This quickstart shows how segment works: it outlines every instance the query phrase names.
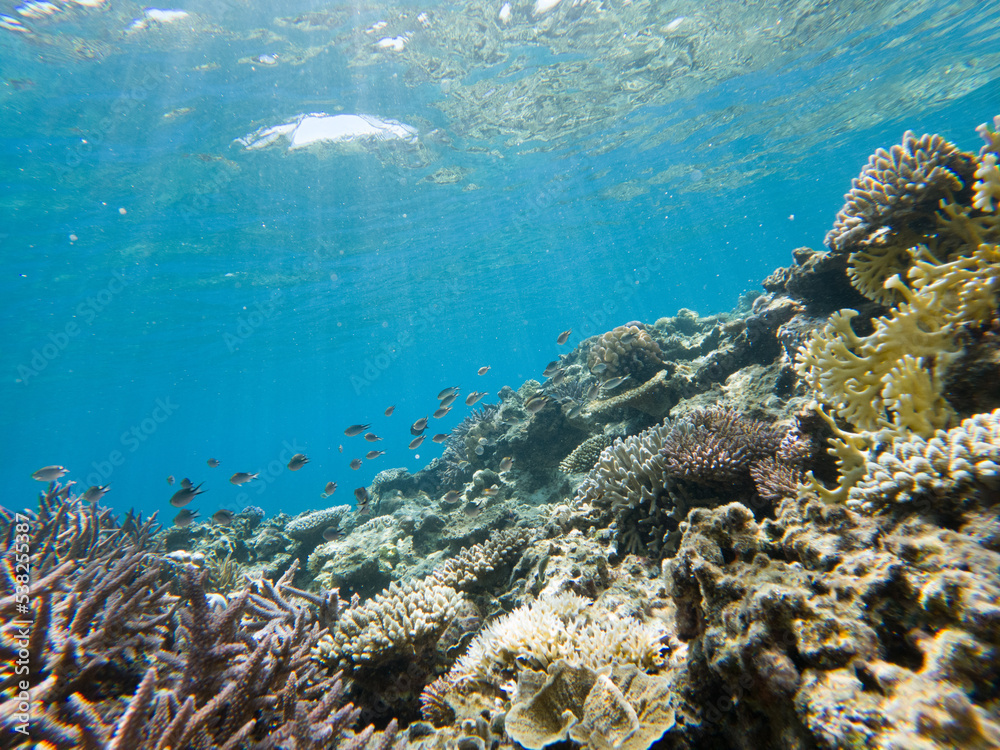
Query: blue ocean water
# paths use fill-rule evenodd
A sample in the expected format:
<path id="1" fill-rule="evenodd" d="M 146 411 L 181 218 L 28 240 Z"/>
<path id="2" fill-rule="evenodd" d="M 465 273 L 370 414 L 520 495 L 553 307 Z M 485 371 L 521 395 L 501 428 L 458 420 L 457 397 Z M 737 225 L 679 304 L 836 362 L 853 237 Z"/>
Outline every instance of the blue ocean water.
<path id="1" fill-rule="evenodd" d="M 3 345 L 0 350 L 4 506 L 27 507 L 42 486 L 29 475 L 44 464 L 63 464 L 80 486 L 111 484 L 107 503 L 171 518 L 169 475 L 205 483 L 199 510 L 258 505 L 271 515 L 352 501 L 351 491 L 391 466 L 417 470 L 442 451 L 434 442 L 409 451 L 409 424 L 434 411 L 442 387 L 496 392 L 540 376 L 545 364 L 583 339 L 633 319 L 651 323 L 684 307 L 706 314 L 730 309 L 801 245 L 819 248 L 851 182 L 875 147 L 897 144 L 904 130 L 941 133 L 964 148 L 977 149 L 974 127 L 1000 113 L 1000 9 L 993 3 L 626 2 L 298 3 L 183 2 L 157 7 L 110 1 L 0 2 L 0 149 Z M 470 410 L 461 399 L 427 434 L 450 431 Z M 342 434 L 347 424 L 368 422 L 383 441 L 373 444 Z M 257 482 L 238 488 L 227 480 L 234 471 L 261 472 Z M 348 462 L 374 448 L 387 452 L 353 472 Z M 312 461 L 294 474 L 284 466 L 296 451 Z M 341 487 L 329 501 L 319 496 L 328 480 Z M 300 148 L 312 125 L 324 138 Z M 555 339 L 566 328 L 574 332 L 564 348 Z"/>

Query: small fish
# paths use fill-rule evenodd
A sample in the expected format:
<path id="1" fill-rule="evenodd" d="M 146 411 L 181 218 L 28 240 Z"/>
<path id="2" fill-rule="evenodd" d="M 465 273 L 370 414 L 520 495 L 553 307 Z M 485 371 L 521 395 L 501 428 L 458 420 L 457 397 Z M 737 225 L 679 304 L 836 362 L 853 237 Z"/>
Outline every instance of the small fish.
<path id="1" fill-rule="evenodd" d="M 486 374 L 491 368 L 491 366 L 483 366 L 478 369 L 478 375 L 482 376 Z"/>
<path id="2" fill-rule="evenodd" d="M 412 440 L 409 444 L 409 449 L 415 449 L 420 446 L 423 442 L 426 436 L 420 435 Z"/>
<path id="3" fill-rule="evenodd" d="M 566 415 L 568 419 L 575 419 L 579 417 L 584 407 L 583 403 L 577 403 L 572 407 Z"/>
<path id="4" fill-rule="evenodd" d="M 560 369 L 560 365 L 559 361 L 551 361 L 546 367 L 543 371 L 543 376 L 549 377 L 559 369 Z"/>
<path id="5" fill-rule="evenodd" d="M 429 417 L 425 417 L 418 420 L 410 426 L 410 430 L 411 434 L 415 435 L 419 435 L 426 429 L 428 422 Z"/>
<path id="6" fill-rule="evenodd" d="M 559 334 L 555 342 L 559 345 L 565 344 L 572 333 L 572 328 Z"/>
<path id="7" fill-rule="evenodd" d="M 174 524 L 179 527 L 188 527 L 197 518 L 199 514 L 197 510 L 183 509 L 174 517 Z"/>
<path id="8" fill-rule="evenodd" d="M 483 495 L 490 497 L 496 496 L 500 490 L 495 484 L 489 487 L 482 490 Z"/>
<path id="9" fill-rule="evenodd" d="M 453 490 L 448 492 L 442 497 L 442 501 L 446 504 L 453 505 L 460 501 L 463 495 L 457 491 Z"/>
<path id="10" fill-rule="evenodd" d="M 461 460 L 457 463 L 457 467 L 460 471 L 464 471 L 471 466 L 470 462 L 466 460 Z"/>
<path id="11" fill-rule="evenodd" d="M 234 515 L 229 511 L 224 509 L 220 509 L 214 513 L 211 517 L 212 520 L 219 525 L 224 526 L 231 526 Z"/>
<path id="12" fill-rule="evenodd" d="M 441 407 L 433 412 L 433 417 L 439 419 L 445 416 L 451 411 L 452 407 Z"/>
<path id="13" fill-rule="evenodd" d="M 616 388 L 630 378 L 629 374 L 624 376 L 616 377 L 604 382 L 603 385 L 605 389 L 612 390 Z"/>
<path id="14" fill-rule="evenodd" d="M 366 441 L 371 442 L 377 442 L 382 440 L 382 438 L 378 436 L 373 433 L 366 433 L 364 437 Z"/>
<path id="15" fill-rule="evenodd" d="M 601 387 L 600 383 L 594 382 L 588 389 L 586 396 L 587 400 L 591 400 L 595 399 L 598 395 Z"/>
<path id="16" fill-rule="evenodd" d="M 47 482 L 55 481 L 64 475 L 69 471 L 65 467 L 58 465 L 50 465 L 42 468 L 36 471 L 32 474 L 32 478 L 38 481 Z"/>
<path id="17" fill-rule="evenodd" d="M 548 402 L 548 398 L 544 396 L 536 394 L 527 400 L 524 405 L 527 411 L 532 414 L 537 414 Z"/>
<path id="18" fill-rule="evenodd" d="M 463 513 L 470 518 L 479 515 L 482 511 L 482 506 L 476 499 L 467 503 L 463 508 Z"/>
<path id="19" fill-rule="evenodd" d="M 509 471 L 512 467 L 513 463 L 513 457 L 504 457 L 501 461 L 499 467 L 501 472 L 505 472 Z"/>
<path id="20" fill-rule="evenodd" d="M 457 394 L 459 391 L 459 387 L 456 386 L 443 389 L 438 395 L 437 398 L 440 401 L 449 396 Z"/>
<path id="21" fill-rule="evenodd" d="M 391 416 L 393 413 L 396 405 L 392 405 L 385 410 L 384 415 L 387 417 Z"/>
<path id="22" fill-rule="evenodd" d="M 258 473 L 236 472 L 230 479 L 231 483 L 238 486 L 258 478 L 259 474 Z"/>
<path id="23" fill-rule="evenodd" d="M 626 344 L 632 341 L 637 337 L 637 332 L 629 331 L 621 336 L 619 340 L 622 344 Z"/>
<path id="24" fill-rule="evenodd" d="M 207 461 L 207 465 L 212 468 L 216 468 L 220 465 L 220 461 L 217 459 L 213 458 L 209 458 Z"/>
<path id="25" fill-rule="evenodd" d="M 552 374 L 547 384 L 556 385 L 560 383 L 565 379 L 566 373 L 563 368 L 559 368 Z"/>
<path id="26" fill-rule="evenodd" d="M 355 424 L 350 426 L 344 430 L 344 434 L 349 437 L 353 437 L 359 435 L 370 427 L 370 424 Z"/>
<path id="27" fill-rule="evenodd" d="M 370 497 L 368 492 L 365 487 L 359 487 L 354 490 L 354 494 L 356 499 L 358 503 L 366 503 L 370 501 Z"/>
<path id="28" fill-rule="evenodd" d="M 166 478 L 168 485 L 173 485 L 175 481 L 175 476 L 171 475 Z"/>
<path id="29" fill-rule="evenodd" d="M 186 489 L 190 489 L 193 485 L 193 484 L 190 479 L 184 477 L 181 481 L 181 486 Z"/>
<path id="30" fill-rule="evenodd" d="M 453 393 L 440 401 L 440 407 L 447 407 L 451 405 L 456 399 L 458 395 L 457 393 Z"/>
<path id="31" fill-rule="evenodd" d="M 95 485 L 88 488 L 82 495 L 83 500 L 92 503 L 96 503 L 102 499 L 105 494 L 109 491 L 111 485 L 99 486 Z"/>
<path id="32" fill-rule="evenodd" d="M 368 460 L 372 460 L 376 458 L 385 454 L 385 451 L 378 450 L 374 450 L 368 452 L 365 457 Z"/>
<path id="33" fill-rule="evenodd" d="M 349 465 L 352 470 L 357 470 L 361 467 L 362 463 L 362 459 L 356 458 L 351 461 Z"/>
<path id="34" fill-rule="evenodd" d="M 196 486 L 184 486 L 179 490 L 170 498 L 169 503 L 174 507 L 180 508 L 186 505 L 193 500 L 196 496 L 206 491 L 200 489 L 203 483 Z"/>
<path id="35" fill-rule="evenodd" d="M 330 481 L 325 485 L 324 492 L 320 494 L 322 498 L 326 498 L 334 494 L 338 486 L 336 482 Z"/>
<path id="36" fill-rule="evenodd" d="M 484 454 L 485 450 L 483 445 L 477 445 L 474 450 L 474 451 L 477 456 L 481 456 Z"/>
<path id="37" fill-rule="evenodd" d="M 442 443 L 446 441 L 448 437 L 448 434 L 440 433 L 432 436 L 432 441 L 436 443 Z"/>
<path id="38" fill-rule="evenodd" d="M 287 466 L 290 471 L 297 471 L 310 461 L 304 454 L 295 454 L 289 461 Z"/>
<path id="39" fill-rule="evenodd" d="M 343 530 L 336 526 L 330 526 L 323 530 L 322 538 L 327 542 L 342 540 L 346 535 Z"/>
<path id="40" fill-rule="evenodd" d="M 485 392 L 480 392 L 474 391 L 467 396 L 465 403 L 470 406 L 474 405 L 477 402 L 488 394 Z"/>
<path id="41" fill-rule="evenodd" d="M 591 368 L 591 372 L 596 375 L 602 374 L 606 371 L 608 367 L 606 363 L 601 362 L 597 364 Z"/>

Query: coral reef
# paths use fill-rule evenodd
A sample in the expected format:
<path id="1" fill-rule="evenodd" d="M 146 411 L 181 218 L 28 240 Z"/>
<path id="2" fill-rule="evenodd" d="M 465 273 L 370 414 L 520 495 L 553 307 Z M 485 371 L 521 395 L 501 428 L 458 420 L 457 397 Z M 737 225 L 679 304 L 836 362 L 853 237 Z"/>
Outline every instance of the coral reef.
<path id="1" fill-rule="evenodd" d="M 615 378 L 628 376 L 637 381 L 644 382 L 663 367 L 662 353 L 658 345 L 641 324 L 631 324 L 620 326 L 602 335 L 591 345 L 587 360 L 589 370 L 604 382 Z"/>

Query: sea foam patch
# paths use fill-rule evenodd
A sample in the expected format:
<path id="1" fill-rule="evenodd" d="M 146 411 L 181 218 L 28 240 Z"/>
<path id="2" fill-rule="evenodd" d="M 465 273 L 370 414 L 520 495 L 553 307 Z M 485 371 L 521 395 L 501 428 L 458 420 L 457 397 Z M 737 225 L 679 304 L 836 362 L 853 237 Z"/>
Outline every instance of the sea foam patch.
<path id="1" fill-rule="evenodd" d="M 313 113 L 300 116 L 293 121 L 274 126 L 262 128 L 235 141 L 250 149 L 264 148 L 283 138 L 287 140 L 289 151 L 320 143 L 341 143 L 397 141 L 413 144 L 417 143 L 418 131 L 413 127 L 391 119 L 383 119 L 368 115 L 352 114 L 327 115 L 323 113 Z"/>

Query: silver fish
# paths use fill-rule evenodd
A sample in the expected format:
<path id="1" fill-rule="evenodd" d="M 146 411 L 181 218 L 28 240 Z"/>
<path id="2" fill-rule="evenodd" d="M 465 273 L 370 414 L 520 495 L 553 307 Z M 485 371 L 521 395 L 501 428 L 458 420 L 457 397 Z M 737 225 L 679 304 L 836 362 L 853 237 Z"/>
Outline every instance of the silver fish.
<path id="1" fill-rule="evenodd" d="M 524 405 L 527 411 L 532 414 L 537 414 L 548 402 L 548 398 L 544 396 L 536 394 L 527 400 Z"/>
<path id="2" fill-rule="evenodd" d="M 96 503 L 102 499 L 105 494 L 109 491 L 111 485 L 99 486 L 94 485 L 87 489 L 82 496 L 83 500 L 92 503 Z"/>
<path id="3" fill-rule="evenodd" d="M 458 394 L 454 393 L 441 400 L 440 405 L 442 407 L 447 407 L 451 405 L 456 399 Z"/>
<path id="4" fill-rule="evenodd" d="M 460 471 L 464 471 L 471 466 L 470 462 L 466 460 L 461 460 L 457 463 L 457 467 Z"/>
<path id="5" fill-rule="evenodd" d="M 474 391 L 466 398 L 465 403 L 470 406 L 475 404 L 484 397 L 489 394 L 485 392 L 480 392 Z"/>
<path id="6" fill-rule="evenodd" d="M 174 517 L 174 524 L 179 527 L 188 527 L 199 515 L 198 510 L 183 509 Z"/>
<path id="7" fill-rule="evenodd" d="M 169 475 L 166 479 L 168 485 L 173 485 L 175 481 L 175 479 L 173 475 Z"/>
<path id="8" fill-rule="evenodd" d="M 287 466 L 290 471 L 297 471 L 310 461 L 304 454 L 295 454 L 289 461 Z"/>
<path id="9" fill-rule="evenodd" d="M 575 419 L 579 417 L 584 407 L 583 403 L 577 403 L 572 407 L 566 415 L 568 419 Z"/>
<path id="10" fill-rule="evenodd" d="M 357 470 L 361 467 L 362 463 L 362 459 L 353 459 L 349 465 L 352 470 Z"/>
<path id="11" fill-rule="evenodd" d="M 565 369 L 559 368 L 552 374 L 547 384 L 556 385 L 560 383 L 565 379 L 566 374 Z"/>
<path id="12" fill-rule="evenodd" d="M 365 440 L 369 442 L 377 442 L 382 440 L 382 438 L 378 436 L 373 433 L 365 433 Z"/>
<path id="13" fill-rule="evenodd" d="M 410 430 L 411 434 L 415 435 L 419 435 L 426 429 L 428 422 L 429 417 L 425 417 L 418 420 L 410 426 Z"/>
<path id="14" fill-rule="evenodd" d="M 603 387 L 608 390 L 612 390 L 616 388 L 630 378 L 629 374 L 624 376 L 616 377 L 604 382 Z"/>
<path id="15" fill-rule="evenodd" d="M 460 501 L 463 495 L 457 491 L 453 490 L 448 492 L 443 496 L 442 501 L 446 504 L 453 505 Z"/>
<path id="16" fill-rule="evenodd" d="M 444 399 L 459 392 L 460 388 L 458 386 L 446 388 L 439 393 L 437 397 L 439 401 Z"/>
<path id="17" fill-rule="evenodd" d="M 474 450 L 474 451 L 477 456 L 481 456 L 484 454 L 485 450 L 483 445 L 477 445 Z"/>
<path id="18" fill-rule="evenodd" d="M 421 435 L 412 440 L 409 444 L 409 449 L 415 449 L 421 445 L 425 438 L 425 436 Z"/>
<path id="19" fill-rule="evenodd" d="M 355 424 L 350 426 L 344 430 L 344 434 L 349 437 L 353 437 L 359 435 L 370 427 L 370 424 Z"/>
<path id="20" fill-rule="evenodd" d="M 558 360 L 549 363 L 543 371 L 543 376 L 550 377 L 554 373 L 560 368 L 560 364 Z"/>
<path id="21" fill-rule="evenodd" d="M 332 526 L 325 528 L 322 534 L 323 539 L 328 542 L 341 540 L 346 536 L 345 532 L 337 526 Z"/>
<path id="22" fill-rule="evenodd" d="M 463 513 L 469 517 L 474 517 L 478 515 L 482 512 L 482 505 L 478 500 L 474 500 L 467 503 L 463 508 Z"/>
<path id="23" fill-rule="evenodd" d="M 629 331 L 622 335 L 619 340 L 623 345 L 632 341 L 636 338 L 638 334 L 633 331 Z"/>
<path id="24" fill-rule="evenodd" d="M 217 459 L 213 458 L 209 458 L 207 461 L 207 465 L 212 468 L 216 468 L 220 465 L 220 461 Z"/>
<path id="25" fill-rule="evenodd" d="M 559 334 L 556 341 L 557 345 L 562 345 L 566 343 L 568 339 L 572 332 L 572 328 Z"/>
<path id="26" fill-rule="evenodd" d="M 489 487 L 482 490 L 483 495 L 490 497 L 496 496 L 499 492 L 500 488 L 495 485 Z"/>
<path id="27" fill-rule="evenodd" d="M 445 416 L 451 411 L 452 407 L 442 407 L 433 412 L 433 417 L 439 419 Z"/>
<path id="28" fill-rule="evenodd" d="M 69 471 L 65 467 L 58 465 L 50 465 L 42 468 L 36 471 L 32 474 L 32 478 L 38 481 L 47 482 L 55 481 L 64 475 Z"/>
<path id="29" fill-rule="evenodd" d="M 324 491 L 321 495 L 322 498 L 326 498 L 334 494 L 338 486 L 336 482 L 330 481 L 325 485 Z"/>
<path id="30" fill-rule="evenodd" d="M 446 441 L 448 437 L 448 434 L 440 433 L 436 434 L 432 437 L 432 441 L 436 443 L 442 443 Z"/>
<path id="31" fill-rule="evenodd" d="M 220 525 L 225 526 L 231 525 L 233 519 L 233 515 L 229 510 L 221 509 L 214 513 L 211 517 L 213 521 Z"/>
<path id="32" fill-rule="evenodd" d="M 385 454 L 385 451 L 378 450 L 374 450 L 367 453 L 365 459 L 372 460 L 376 458 Z"/>
<path id="33" fill-rule="evenodd" d="M 392 415 L 394 411 L 396 405 L 392 405 L 385 410 L 384 415 L 388 417 Z"/>
<path id="34" fill-rule="evenodd" d="M 601 362 L 595 365 L 591 368 L 591 372 L 596 375 L 602 374 L 606 371 L 608 367 L 606 363 Z"/>
<path id="35" fill-rule="evenodd" d="M 203 482 L 195 486 L 184 486 L 179 490 L 170 498 L 169 503 L 174 507 L 180 508 L 191 502 L 196 496 L 206 491 L 200 489 Z"/>
<path id="36" fill-rule="evenodd" d="M 193 484 L 189 478 L 183 478 L 180 483 L 182 488 L 188 489 L 192 488 Z"/>
<path id="37" fill-rule="evenodd" d="M 231 483 L 238 486 L 258 478 L 259 474 L 258 473 L 236 472 L 230 479 Z"/>
<path id="38" fill-rule="evenodd" d="M 478 375 L 482 376 L 486 374 L 491 368 L 491 366 L 483 366 L 478 369 Z"/>
<path id="39" fill-rule="evenodd" d="M 512 467 L 513 463 L 513 457 L 504 457 L 501 461 L 499 467 L 501 472 L 505 472 L 509 471 Z"/>
<path id="40" fill-rule="evenodd" d="M 587 400 L 592 400 L 596 398 L 600 392 L 601 386 L 599 382 L 595 382 L 588 388 L 586 396 Z"/>

